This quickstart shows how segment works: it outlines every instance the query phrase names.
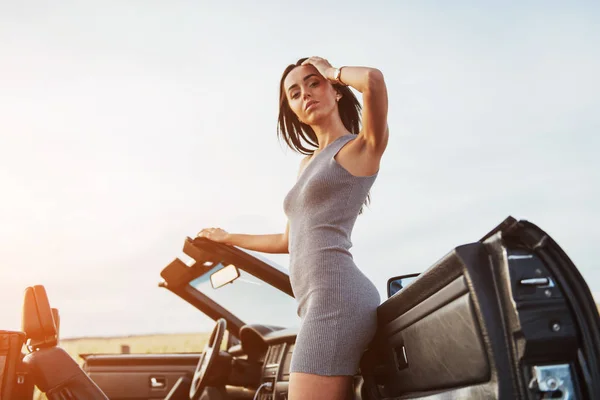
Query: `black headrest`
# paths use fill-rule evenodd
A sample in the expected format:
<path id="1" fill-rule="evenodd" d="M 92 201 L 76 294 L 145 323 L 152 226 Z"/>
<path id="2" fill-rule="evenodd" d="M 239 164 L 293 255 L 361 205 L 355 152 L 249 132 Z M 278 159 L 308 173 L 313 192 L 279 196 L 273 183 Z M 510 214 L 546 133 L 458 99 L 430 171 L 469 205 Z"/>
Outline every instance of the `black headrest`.
<path id="1" fill-rule="evenodd" d="M 24 298 L 22 322 L 22 331 L 25 332 L 29 345 L 34 348 L 39 348 L 52 347 L 57 345 L 57 327 L 54 320 L 53 312 L 49 303 L 45 288 L 41 284 L 35 286 L 26 288 Z"/>

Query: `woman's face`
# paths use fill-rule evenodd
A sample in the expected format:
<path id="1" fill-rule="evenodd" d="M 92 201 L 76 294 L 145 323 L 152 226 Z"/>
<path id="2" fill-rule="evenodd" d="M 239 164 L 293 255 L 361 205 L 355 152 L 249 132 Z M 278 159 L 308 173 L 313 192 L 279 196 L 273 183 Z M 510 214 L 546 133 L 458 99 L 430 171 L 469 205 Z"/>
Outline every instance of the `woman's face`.
<path id="1" fill-rule="evenodd" d="M 292 111 L 294 112 L 301 122 L 312 126 L 327 117 L 336 109 L 336 97 L 337 93 L 333 87 L 317 70 L 314 66 L 309 65 L 295 67 L 286 77 L 284 81 L 284 88 L 288 102 Z"/>

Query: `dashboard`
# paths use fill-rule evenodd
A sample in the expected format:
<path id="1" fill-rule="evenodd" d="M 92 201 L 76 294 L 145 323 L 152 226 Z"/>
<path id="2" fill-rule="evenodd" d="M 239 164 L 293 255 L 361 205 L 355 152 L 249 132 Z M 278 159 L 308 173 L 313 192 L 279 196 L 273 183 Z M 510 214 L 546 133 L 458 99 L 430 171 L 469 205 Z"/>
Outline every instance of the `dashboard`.
<path id="1" fill-rule="evenodd" d="M 260 400 L 283 400 L 287 399 L 288 386 L 289 382 L 291 359 L 297 334 L 297 330 L 293 329 L 286 329 L 270 327 L 259 325 L 246 325 L 240 330 L 241 349 L 250 359 L 254 359 L 262 362 L 260 378 L 260 384 L 270 384 L 270 386 L 261 388 L 258 398 Z"/>
<path id="2" fill-rule="evenodd" d="M 271 383 L 271 389 L 267 390 L 263 389 L 259 396 L 259 400 L 282 400 L 287 398 L 288 386 L 290 371 L 291 358 L 294 347 L 294 344 L 286 343 L 281 343 L 269 346 L 264 361 L 261 380 L 261 384 L 267 383 Z"/>
<path id="3" fill-rule="evenodd" d="M 240 330 L 240 343 L 229 349 L 229 353 L 234 356 L 234 360 L 242 358 L 251 368 L 240 370 L 244 378 L 236 385 L 255 388 L 259 385 L 269 384 L 268 388 L 263 386 L 256 394 L 253 388 L 250 396 L 240 396 L 235 398 L 266 400 L 287 400 L 290 375 L 290 369 L 292 357 L 298 332 L 297 328 L 283 328 L 260 325 L 244 325 Z M 354 384 L 354 398 L 361 399 L 362 386 L 364 382 L 361 377 L 355 377 Z"/>

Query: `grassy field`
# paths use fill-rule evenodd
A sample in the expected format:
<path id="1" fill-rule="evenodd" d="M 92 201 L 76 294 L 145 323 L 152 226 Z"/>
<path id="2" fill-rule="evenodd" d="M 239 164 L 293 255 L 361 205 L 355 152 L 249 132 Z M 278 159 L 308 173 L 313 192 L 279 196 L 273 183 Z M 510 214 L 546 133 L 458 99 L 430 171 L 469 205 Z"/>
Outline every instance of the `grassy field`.
<path id="1" fill-rule="evenodd" d="M 65 339 L 61 340 L 59 346 L 66 350 L 72 357 L 80 363 L 83 361 L 78 354 L 95 354 L 99 353 L 106 354 L 117 354 L 121 353 L 121 346 L 129 346 L 129 350 L 131 354 L 160 353 L 176 353 L 201 352 L 207 342 L 210 332 L 199 333 L 150 335 L 97 338 L 83 338 Z"/>

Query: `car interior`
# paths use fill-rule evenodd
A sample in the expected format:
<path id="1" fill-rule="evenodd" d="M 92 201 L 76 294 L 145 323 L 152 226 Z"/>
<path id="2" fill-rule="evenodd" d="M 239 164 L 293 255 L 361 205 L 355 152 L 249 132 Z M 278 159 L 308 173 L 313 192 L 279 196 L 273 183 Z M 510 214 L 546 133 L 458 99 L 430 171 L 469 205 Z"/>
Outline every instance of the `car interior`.
<path id="1" fill-rule="evenodd" d="M 534 224 L 509 217 L 479 240 L 453 249 L 423 272 L 390 278 L 387 287 L 389 297 L 377 308 L 378 331 L 363 355 L 358 373 L 354 377 L 353 400 L 445 399 L 600 399 L 600 318 L 590 291 L 578 270 L 554 240 Z M 186 238 L 183 251 L 196 262 L 191 267 L 177 258 L 163 269 L 161 287 L 174 293 L 216 321 L 204 351 L 199 354 L 85 354 L 82 368 L 58 345 L 59 314 L 51 308 L 43 286 L 27 287 L 24 299 L 22 332 L 0 332 L 2 399 L 31 399 L 34 384 L 50 399 L 167 399 L 218 400 L 241 399 L 286 400 L 297 328 L 245 322 L 189 284 L 219 264 L 233 266 L 219 275 L 211 276 L 212 290 L 219 290 L 239 278 L 241 270 L 250 273 L 289 296 L 293 296 L 286 273 L 240 249 L 214 243 L 202 238 Z M 21 354 L 22 345 L 27 344 L 28 354 Z"/>

